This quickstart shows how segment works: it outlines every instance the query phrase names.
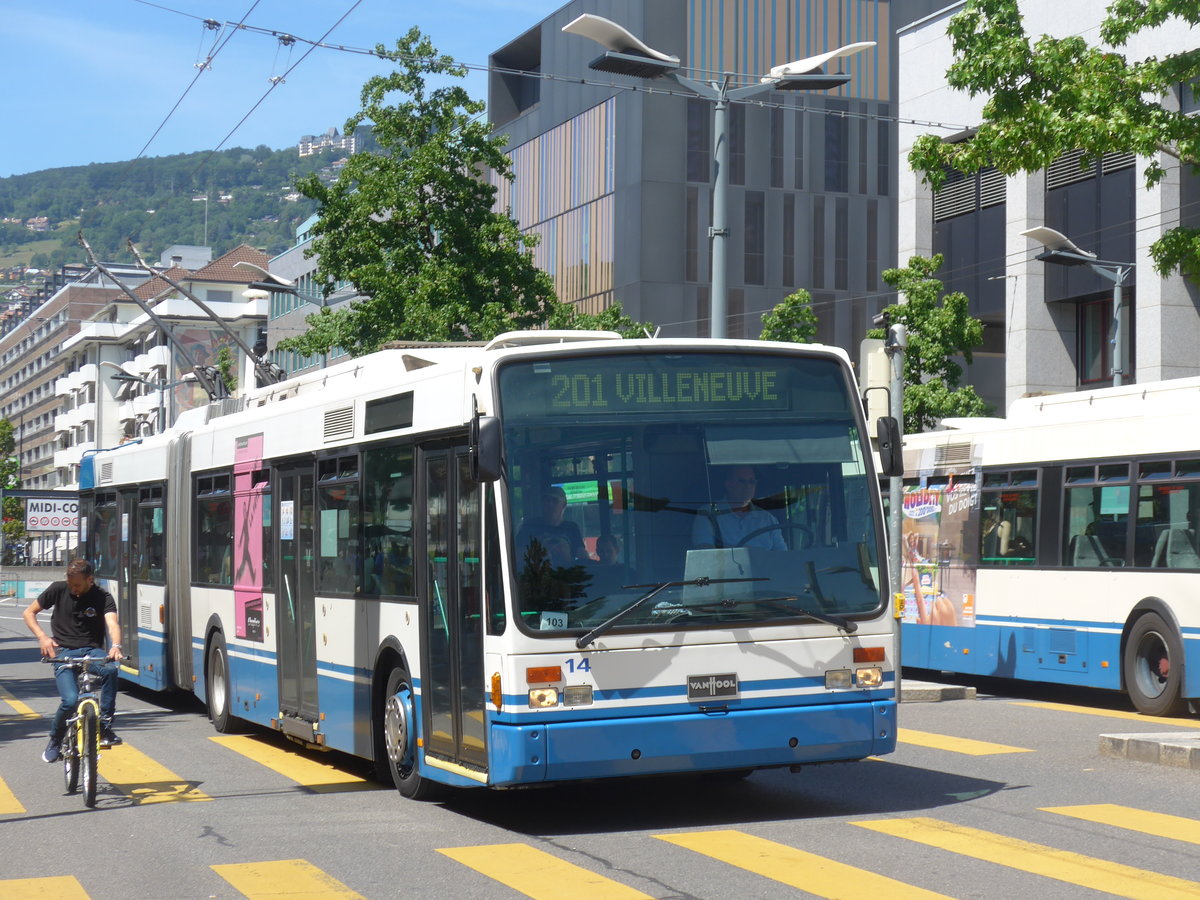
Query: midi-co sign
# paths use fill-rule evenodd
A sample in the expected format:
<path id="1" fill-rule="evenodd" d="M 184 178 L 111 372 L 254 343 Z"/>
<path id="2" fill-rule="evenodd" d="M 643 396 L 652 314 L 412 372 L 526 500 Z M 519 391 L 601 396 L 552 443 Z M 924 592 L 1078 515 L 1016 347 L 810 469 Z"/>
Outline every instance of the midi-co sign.
<path id="1" fill-rule="evenodd" d="M 77 531 L 79 526 L 79 500 L 37 499 L 26 499 L 26 532 L 70 532 Z"/>

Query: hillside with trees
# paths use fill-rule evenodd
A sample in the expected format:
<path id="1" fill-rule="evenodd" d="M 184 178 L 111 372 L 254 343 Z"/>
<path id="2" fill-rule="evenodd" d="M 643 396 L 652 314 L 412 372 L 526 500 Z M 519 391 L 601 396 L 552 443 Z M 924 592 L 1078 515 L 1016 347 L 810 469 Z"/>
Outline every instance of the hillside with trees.
<path id="1" fill-rule="evenodd" d="M 101 259 L 125 259 L 125 240 L 132 238 L 146 256 L 153 259 L 172 244 L 203 244 L 206 206 L 208 241 L 216 257 L 243 242 L 273 255 L 293 244 L 296 226 L 317 210 L 315 201 L 295 193 L 294 184 L 308 174 L 328 181 L 336 177 L 335 162 L 346 154 L 333 150 L 300 159 L 294 147 L 278 151 L 262 145 L 254 149 L 234 148 L 211 154 L 203 152 L 52 169 L 0 178 L 0 221 L 0 248 L 0 257 L 16 264 L 45 268 L 86 259 L 74 239 L 80 227 Z M 46 231 L 32 231 L 22 223 L 46 216 Z M 46 238 L 55 239 L 54 249 L 46 250 Z M 208 204 L 193 199 L 208 195 Z"/>

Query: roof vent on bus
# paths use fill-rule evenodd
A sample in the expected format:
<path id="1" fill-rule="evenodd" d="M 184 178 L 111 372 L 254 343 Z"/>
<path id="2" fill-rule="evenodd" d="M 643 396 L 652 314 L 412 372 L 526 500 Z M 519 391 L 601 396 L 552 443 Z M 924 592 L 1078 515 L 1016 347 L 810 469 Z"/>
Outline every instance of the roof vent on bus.
<path id="1" fill-rule="evenodd" d="M 354 436 L 354 407 L 352 405 L 342 408 L 326 410 L 324 414 L 324 440 L 328 442 Z"/>
<path id="2" fill-rule="evenodd" d="M 964 443 L 952 443 L 936 446 L 934 467 L 970 466 L 971 460 L 972 444 L 968 442 Z"/>
<path id="3" fill-rule="evenodd" d="M 622 336 L 617 332 L 600 330 L 536 330 L 507 332 L 497 336 L 485 345 L 485 350 L 503 349 L 523 346 L 583 341 L 622 340 Z"/>
<path id="4" fill-rule="evenodd" d="M 109 462 L 103 462 L 100 466 L 99 477 L 97 483 L 102 484 L 113 482 L 113 464 L 110 460 Z"/>

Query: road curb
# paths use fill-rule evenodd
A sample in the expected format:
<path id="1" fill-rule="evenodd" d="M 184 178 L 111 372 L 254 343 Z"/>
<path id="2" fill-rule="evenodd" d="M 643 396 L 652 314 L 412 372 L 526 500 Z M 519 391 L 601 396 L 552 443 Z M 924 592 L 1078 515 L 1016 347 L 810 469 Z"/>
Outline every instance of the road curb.
<path id="1" fill-rule="evenodd" d="M 1194 732 L 1166 733 L 1102 734 L 1099 739 L 1099 751 L 1102 756 L 1145 762 L 1177 768 L 1200 770 L 1200 734 Z"/>
<path id="2" fill-rule="evenodd" d="M 939 702 L 953 700 L 976 699 L 976 688 L 959 685 L 951 685 L 902 679 L 900 702 Z"/>

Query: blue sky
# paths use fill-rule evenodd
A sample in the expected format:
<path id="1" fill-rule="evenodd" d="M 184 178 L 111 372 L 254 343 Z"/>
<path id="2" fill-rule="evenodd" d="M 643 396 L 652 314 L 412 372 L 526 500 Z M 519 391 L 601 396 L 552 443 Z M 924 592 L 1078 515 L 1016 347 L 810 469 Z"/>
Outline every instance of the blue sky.
<path id="1" fill-rule="evenodd" d="M 349 10 L 349 14 L 324 42 L 366 50 L 381 42 L 389 47 L 414 24 L 430 36 L 437 49 L 467 64 L 485 66 L 488 55 L 565 4 L 565 0 L 362 0 L 256 0 L 0 0 L 0 106 L 7 124 L 0 145 L 0 177 L 63 166 L 128 160 L 137 157 L 164 119 L 168 120 L 143 155 L 156 156 L 213 149 L 271 87 L 270 78 L 281 75 L 310 48 L 299 41 L 290 50 L 269 34 L 254 31 L 206 30 L 201 20 L 236 23 L 317 41 Z M 359 90 L 367 77 L 388 70 L 383 62 L 369 55 L 316 48 L 274 89 L 223 146 L 292 146 L 302 134 L 317 134 L 332 126 L 339 128 L 358 107 Z M 233 33 L 170 117 L 170 113 L 198 72 L 195 64 Z M 473 96 L 486 100 L 486 75 L 473 70 L 465 83 Z"/>

